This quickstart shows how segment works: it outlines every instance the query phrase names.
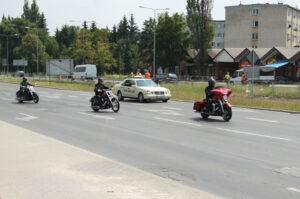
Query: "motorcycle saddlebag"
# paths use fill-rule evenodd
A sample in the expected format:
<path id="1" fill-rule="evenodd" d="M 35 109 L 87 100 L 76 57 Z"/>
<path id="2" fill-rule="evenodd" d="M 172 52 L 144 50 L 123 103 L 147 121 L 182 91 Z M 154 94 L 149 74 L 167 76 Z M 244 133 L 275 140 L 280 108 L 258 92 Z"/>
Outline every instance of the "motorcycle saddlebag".
<path id="1" fill-rule="evenodd" d="M 194 105 L 193 110 L 199 111 L 201 108 L 201 106 L 205 103 L 202 101 L 198 102 L 195 102 Z"/>

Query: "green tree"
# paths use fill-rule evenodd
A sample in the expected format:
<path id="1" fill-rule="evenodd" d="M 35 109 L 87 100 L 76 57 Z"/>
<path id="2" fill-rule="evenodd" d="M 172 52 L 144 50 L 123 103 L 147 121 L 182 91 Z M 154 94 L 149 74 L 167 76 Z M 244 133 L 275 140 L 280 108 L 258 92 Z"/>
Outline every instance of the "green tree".
<path id="1" fill-rule="evenodd" d="M 91 32 L 95 32 L 97 28 L 96 23 L 94 20 L 91 25 L 90 30 Z"/>
<path id="2" fill-rule="evenodd" d="M 118 26 L 117 35 L 118 35 L 117 40 L 122 39 L 128 39 L 129 37 L 129 26 L 128 21 L 125 15 L 122 20 L 120 22 Z"/>
<path id="3" fill-rule="evenodd" d="M 29 33 L 23 37 L 22 40 L 21 45 L 15 48 L 14 51 L 16 58 L 29 60 L 28 61 L 28 72 L 36 72 L 37 54 L 36 56 L 37 44 L 38 43 L 39 64 L 39 71 L 44 72 L 45 72 L 45 63 L 49 56 L 46 52 L 46 48 L 42 42 L 35 34 Z"/>
<path id="4" fill-rule="evenodd" d="M 139 39 L 139 33 L 138 28 L 135 22 L 133 14 L 131 14 L 131 17 L 129 23 L 129 37 L 131 44 L 136 44 Z"/>
<path id="5" fill-rule="evenodd" d="M 112 30 L 110 34 L 109 41 L 112 43 L 116 43 L 118 38 L 117 29 L 118 28 L 114 25 Z"/>
<path id="6" fill-rule="evenodd" d="M 146 63 L 152 63 L 153 61 L 153 43 L 154 35 L 155 21 L 153 18 L 149 18 L 151 19 L 145 21 L 144 24 L 144 26 L 142 30 L 141 35 L 139 46 L 141 53 L 141 55 Z"/>
<path id="7" fill-rule="evenodd" d="M 56 41 L 58 42 L 59 48 L 60 53 L 62 57 L 70 57 L 71 55 L 70 46 L 71 48 L 72 42 L 73 44 L 76 40 L 78 33 L 79 27 L 73 26 L 64 25 L 61 29 L 62 30 L 56 29 L 55 36 Z"/>
<path id="8" fill-rule="evenodd" d="M 100 75 L 104 75 L 105 71 L 106 72 L 112 71 L 112 67 L 117 64 L 116 63 L 115 59 L 113 57 L 112 53 L 111 53 L 109 44 L 100 42 L 97 42 L 96 48 L 95 51 L 95 62 L 94 62 L 97 66 L 99 76 Z"/>
<path id="9" fill-rule="evenodd" d="M 213 26 L 210 22 L 211 18 L 211 10 L 213 5 L 213 1 L 211 0 L 187 0 L 187 24 L 190 30 L 191 34 L 191 42 L 194 49 L 200 50 L 200 52 L 197 57 L 200 62 L 200 67 L 204 67 L 204 64 L 207 58 L 207 49 L 210 48 L 210 43 L 213 38 L 214 34 L 214 30 Z"/>
<path id="10" fill-rule="evenodd" d="M 87 21 L 84 21 L 83 24 L 83 29 L 87 30 L 88 28 Z"/>
<path id="11" fill-rule="evenodd" d="M 46 19 L 44 15 L 44 14 L 43 12 L 40 16 L 39 21 L 37 23 L 37 27 L 43 29 L 47 29 L 47 24 Z"/>
<path id="12" fill-rule="evenodd" d="M 33 0 L 32 4 L 31 5 L 29 9 L 28 1 L 27 0 L 24 2 L 23 11 L 22 18 L 23 18 L 33 23 L 38 23 L 40 18 L 40 14 L 38 4 L 37 6 L 36 0 Z"/>
<path id="13" fill-rule="evenodd" d="M 169 16 L 167 12 L 159 16 L 157 28 L 157 53 L 156 53 L 159 67 L 160 65 L 163 68 L 169 68 L 170 71 L 174 71 L 177 64 L 185 58 L 185 52 L 188 46 L 189 34 L 186 29 L 185 19 L 184 19 L 183 15 L 176 13 L 172 16 Z"/>

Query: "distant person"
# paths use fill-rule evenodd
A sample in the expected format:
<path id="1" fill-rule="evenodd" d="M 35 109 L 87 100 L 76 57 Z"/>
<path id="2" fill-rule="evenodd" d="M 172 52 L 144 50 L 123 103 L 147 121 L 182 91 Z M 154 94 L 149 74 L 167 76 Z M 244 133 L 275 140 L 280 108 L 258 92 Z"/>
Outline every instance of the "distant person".
<path id="1" fill-rule="evenodd" d="M 245 84 L 245 76 L 244 72 L 241 76 L 241 80 L 242 84 Z"/>
<path id="2" fill-rule="evenodd" d="M 206 99 L 206 101 L 209 105 L 209 111 L 213 113 L 215 111 L 212 104 L 213 102 L 212 103 L 213 95 L 211 93 L 211 89 L 212 91 L 215 87 L 215 85 L 216 81 L 212 78 L 208 81 L 208 85 L 205 89 Z"/>
<path id="3" fill-rule="evenodd" d="M 108 89 L 108 87 L 107 87 L 103 84 L 103 80 L 104 79 L 100 78 L 98 79 L 98 83 L 96 84 L 94 89 L 95 95 L 96 100 L 94 101 L 98 100 L 99 100 L 99 101 L 101 104 L 102 106 L 103 101 L 102 97 L 103 93 L 103 89 Z"/>
<path id="4" fill-rule="evenodd" d="M 231 76 L 230 78 L 230 76 L 229 72 L 227 72 L 225 76 L 225 81 L 228 86 Z"/>
<path id="5" fill-rule="evenodd" d="M 23 77 L 22 82 L 20 84 L 20 89 L 24 88 L 23 87 L 23 86 L 28 87 L 26 86 L 31 86 L 33 85 L 28 82 L 26 77 Z"/>
<path id="6" fill-rule="evenodd" d="M 131 79 L 132 78 L 134 77 L 134 73 L 132 71 L 130 74 Z"/>
<path id="7" fill-rule="evenodd" d="M 145 78 L 148 79 L 152 78 L 151 77 L 151 75 L 149 71 L 148 70 L 145 74 Z"/>

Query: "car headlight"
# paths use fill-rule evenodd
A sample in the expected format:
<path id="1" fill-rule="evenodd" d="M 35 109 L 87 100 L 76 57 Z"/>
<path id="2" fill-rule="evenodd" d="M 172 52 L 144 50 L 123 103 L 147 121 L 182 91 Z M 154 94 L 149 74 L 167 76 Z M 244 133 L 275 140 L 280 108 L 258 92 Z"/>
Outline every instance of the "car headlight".
<path id="1" fill-rule="evenodd" d="M 147 90 L 146 92 L 147 94 L 151 94 L 151 91 Z"/>

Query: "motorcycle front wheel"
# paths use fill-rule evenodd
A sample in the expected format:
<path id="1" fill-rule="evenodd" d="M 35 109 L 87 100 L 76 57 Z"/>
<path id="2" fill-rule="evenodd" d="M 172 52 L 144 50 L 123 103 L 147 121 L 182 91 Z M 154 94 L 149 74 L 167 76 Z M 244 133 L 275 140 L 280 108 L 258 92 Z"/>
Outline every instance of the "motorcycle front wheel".
<path id="1" fill-rule="evenodd" d="M 37 94 L 35 93 L 33 93 L 33 99 L 34 103 L 38 103 L 39 102 L 39 98 Z"/>
<path id="2" fill-rule="evenodd" d="M 118 112 L 120 108 L 120 106 L 119 101 L 115 98 L 114 97 L 111 101 L 112 109 L 114 112 Z"/>
<path id="3" fill-rule="evenodd" d="M 232 117 L 232 109 L 229 107 L 225 107 L 224 110 L 224 112 L 222 116 L 224 121 L 228 122 L 228 120 L 229 122 Z"/>

